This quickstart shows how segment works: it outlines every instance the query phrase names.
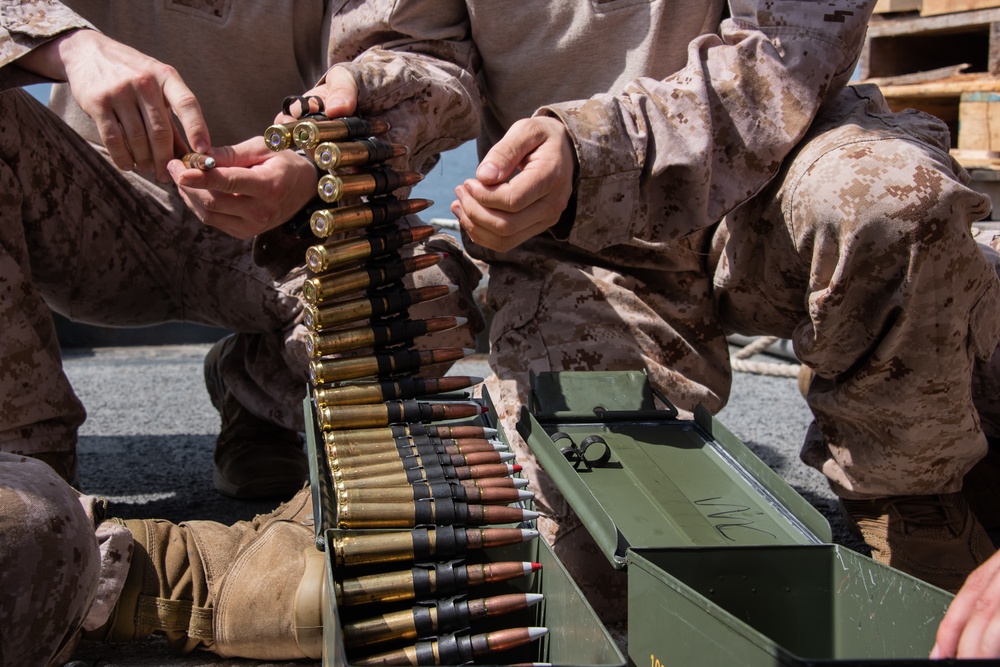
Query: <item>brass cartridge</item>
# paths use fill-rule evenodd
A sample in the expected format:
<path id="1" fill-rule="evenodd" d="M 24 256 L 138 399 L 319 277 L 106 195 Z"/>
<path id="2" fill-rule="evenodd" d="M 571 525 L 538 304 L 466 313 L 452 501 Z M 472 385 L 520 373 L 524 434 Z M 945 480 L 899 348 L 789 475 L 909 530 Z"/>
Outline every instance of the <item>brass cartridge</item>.
<path id="1" fill-rule="evenodd" d="M 507 456 L 514 456 L 500 443 L 492 443 L 486 440 L 440 440 L 416 443 L 405 440 L 365 445 L 355 445 L 351 444 L 339 445 L 330 444 L 325 447 L 329 458 L 337 458 L 343 461 L 351 460 L 352 464 L 375 463 L 382 461 L 390 461 L 403 456 L 437 454 L 460 455 L 490 453 Z M 509 459 L 495 461 L 504 462 Z"/>
<path id="2" fill-rule="evenodd" d="M 310 363 L 310 380 L 315 385 L 375 376 L 386 377 L 399 374 L 415 372 L 421 368 L 441 363 L 453 362 L 473 354 L 475 350 L 468 348 L 442 348 L 431 350 L 420 350 L 408 349 L 377 353 L 372 355 L 359 357 L 315 360 Z"/>
<path id="3" fill-rule="evenodd" d="M 455 402 L 439 403 L 431 403 L 409 399 L 401 401 L 388 401 L 384 403 L 342 406 L 321 406 L 317 416 L 320 426 L 325 430 L 331 430 L 372 427 L 394 423 L 432 422 L 477 417 L 483 414 L 487 408 L 477 403 L 459 403 Z"/>
<path id="4" fill-rule="evenodd" d="M 409 171 L 396 171 L 386 167 L 370 171 L 353 174 L 327 174 L 320 178 L 317 187 L 318 194 L 323 201 L 330 203 L 353 198 L 383 195 L 400 188 L 413 186 L 421 181 L 423 177 L 420 173 Z"/>
<path id="5" fill-rule="evenodd" d="M 391 487 L 360 488 L 362 489 L 347 488 L 337 489 L 336 496 L 337 504 L 351 504 L 355 503 L 368 504 L 406 502 L 423 500 L 452 499 L 473 504 L 490 505 L 507 505 L 532 499 L 533 493 L 520 489 L 465 486 L 453 481 L 443 481 L 434 483 Z"/>
<path id="6" fill-rule="evenodd" d="M 356 657 L 351 660 L 352 665 L 436 665 L 473 664 L 477 658 L 512 649 L 529 643 L 547 634 L 548 630 L 543 627 L 521 627 L 501 629 L 485 633 L 469 635 L 461 634 L 446 635 L 434 640 L 417 642 L 413 645 L 362 657 Z"/>
<path id="7" fill-rule="evenodd" d="M 363 472 L 362 476 L 375 475 L 423 466 L 429 463 L 454 466 L 467 466 L 509 462 L 515 459 L 514 453 L 497 451 L 471 452 L 466 454 L 430 451 L 412 454 L 397 450 L 393 459 L 393 452 L 388 452 L 388 457 L 378 454 L 347 456 L 328 453 L 328 460 L 331 468 L 352 468 Z"/>
<path id="8" fill-rule="evenodd" d="M 387 347 L 425 335 L 457 328 L 462 326 L 468 321 L 463 317 L 436 317 L 423 320 L 400 320 L 389 324 L 358 327 L 325 333 L 312 331 L 307 334 L 305 347 L 308 355 L 314 358 L 336 354 L 352 350 L 375 347 Z"/>
<path id="9" fill-rule="evenodd" d="M 404 570 L 343 578 L 333 583 L 337 603 L 344 606 L 405 601 L 427 597 L 445 597 L 465 590 L 469 587 L 502 581 L 528 575 L 539 570 L 541 566 L 537 563 L 504 561 L 491 563 L 463 565 L 452 563 L 436 563 Z"/>
<path id="10" fill-rule="evenodd" d="M 345 533 L 334 536 L 331 542 L 334 560 L 338 567 L 409 561 L 445 561 L 464 556 L 468 551 L 516 544 L 535 539 L 538 535 L 537 530 L 512 528 L 465 528 L 449 526 L 415 528 L 411 531 L 399 531 L 383 532 L 377 531 Z"/>
<path id="11" fill-rule="evenodd" d="M 481 383 L 484 379 L 474 376 L 446 376 L 437 378 L 426 378 L 404 377 L 393 380 L 383 380 L 376 382 L 361 382 L 332 387 L 319 387 L 314 391 L 313 400 L 317 407 L 341 405 L 358 405 L 376 403 L 392 400 L 405 400 L 435 394 L 456 392 Z"/>
<path id="12" fill-rule="evenodd" d="M 392 222 L 404 216 L 419 213 L 434 203 L 429 199 L 412 199 L 400 200 L 390 196 L 371 200 L 361 204 L 318 210 L 311 215 L 310 226 L 316 237 L 326 238 L 335 234 L 370 227 L 375 227 Z"/>
<path id="13" fill-rule="evenodd" d="M 446 255 L 442 253 L 428 253 L 389 262 L 375 262 L 361 268 L 342 271 L 310 278 L 304 281 L 302 289 L 303 300 L 309 304 L 324 304 L 337 297 L 371 288 L 376 288 L 400 279 L 409 274 L 438 264 Z"/>
<path id="14" fill-rule="evenodd" d="M 356 117 L 346 117 L 337 119 L 321 120 L 305 120 L 297 122 L 291 131 L 293 141 L 297 147 L 306 150 L 314 149 L 319 143 L 326 141 L 343 141 L 357 139 L 371 135 L 380 135 L 386 133 L 389 129 L 388 123 L 378 120 L 368 120 Z"/>
<path id="15" fill-rule="evenodd" d="M 516 593 L 469 600 L 445 600 L 423 603 L 419 606 L 342 624 L 345 648 L 354 649 L 392 641 L 407 640 L 414 641 L 421 637 L 434 636 L 466 628 L 473 622 L 527 609 L 543 599 L 541 594 Z"/>
<path id="16" fill-rule="evenodd" d="M 203 153 L 194 152 L 190 152 L 183 155 L 179 158 L 186 168 L 196 168 L 200 170 L 205 171 L 212 169 L 216 166 L 216 162 L 214 158 Z"/>
<path id="17" fill-rule="evenodd" d="M 441 480 L 474 480 L 478 483 L 487 478 L 506 478 L 521 471 L 521 466 L 517 464 L 485 464 L 469 466 L 454 466 L 429 463 L 422 467 L 405 469 L 398 472 L 389 472 L 372 476 L 360 470 L 340 468 L 331 471 L 331 477 L 338 488 L 369 488 L 408 484 L 433 482 Z"/>
<path id="18" fill-rule="evenodd" d="M 423 436 L 458 439 L 471 438 L 491 438 L 497 435 L 496 429 L 473 425 L 458 425 L 454 426 L 442 425 L 408 424 L 397 424 L 382 428 L 358 429 L 328 432 L 323 436 L 327 445 L 375 443 L 394 440 L 394 438 Z"/>
<path id="19" fill-rule="evenodd" d="M 433 235 L 436 229 L 429 225 L 419 225 L 413 227 L 377 234 L 368 234 L 363 236 L 332 242 L 325 245 L 311 246 L 306 250 L 306 264 L 311 271 L 318 273 L 331 269 L 340 268 L 383 256 L 411 243 L 419 242 Z"/>
<path id="20" fill-rule="evenodd" d="M 458 289 L 455 285 L 435 285 L 405 290 L 399 290 L 377 295 L 369 295 L 330 305 L 322 308 L 314 304 L 308 304 L 304 307 L 303 322 L 308 329 L 319 332 L 356 321 L 396 314 L 414 304 L 428 302 L 449 295 Z"/>
<path id="21" fill-rule="evenodd" d="M 298 124 L 298 120 L 293 122 L 271 125 L 265 130 L 264 137 L 265 143 L 269 149 L 276 152 L 290 148 L 293 144 L 292 135 L 292 130 Z"/>
<path id="22" fill-rule="evenodd" d="M 420 525 L 463 525 L 472 526 L 506 524 L 514 524 L 538 518 L 537 512 L 503 505 L 472 505 L 449 498 L 436 500 L 407 501 L 391 503 L 338 503 L 336 518 L 338 527 L 342 529 L 372 529 L 413 528 Z"/>
<path id="23" fill-rule="evenodd" d="M 320 143 L 316 146 L 313 158 L 316 164 L 322 169 L 331 170 L 342 167 L 374 165 L 406 155 L 408 151 L 404 145 L 392 144 L 375 137 L 369 138 L 346 142 L 325 141 Z"/>

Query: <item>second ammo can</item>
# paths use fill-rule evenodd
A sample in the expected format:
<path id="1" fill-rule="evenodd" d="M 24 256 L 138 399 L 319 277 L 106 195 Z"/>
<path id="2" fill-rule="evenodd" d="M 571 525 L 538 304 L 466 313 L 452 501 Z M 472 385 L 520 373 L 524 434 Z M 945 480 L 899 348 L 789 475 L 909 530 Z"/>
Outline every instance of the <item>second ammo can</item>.
<path id="1" fill-rule="evenodd" d="M 642 372 L 563 372 L 534 376 L 530 408 L 517 428 L 615 567 L 625 568 L 628 578 L 628 657 L 631 665 L 838 665 L 926 663 L 938 623 L 952 595 L 832 542 L 829 526 L 820 513 L 752 453 L 707 410 L 697 407 L 692 420 L 680 419 L 665 397 L 655 396 Z M 656 409 L 656 397 L 667 408 Z"/>

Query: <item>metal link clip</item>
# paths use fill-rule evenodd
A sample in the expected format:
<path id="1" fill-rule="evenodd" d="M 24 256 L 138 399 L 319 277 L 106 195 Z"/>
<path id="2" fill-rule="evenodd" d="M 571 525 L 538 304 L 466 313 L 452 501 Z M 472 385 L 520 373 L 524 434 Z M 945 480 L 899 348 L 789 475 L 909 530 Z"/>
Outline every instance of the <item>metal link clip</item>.
<path id="1" fill-rule="evenodd" d="M 570 440 L 570 444 L 560 448 L 560 452 L 573 466 L 574 470 L 579 470 L 581 463 L 587 471 L 597 467 L 605 467 L 611 460 L 611 451 L 606 441 L 600 435 L 592 435 L 585 438 L 577 445 L 567 433 L 561 431 L 552 434 L 551 438 L 554 444 L 563 439 Z M 602 445 L 600 455 L 595 457 L 593 451 L 589 458 L 586 451 L 596 444 Z"/>
<path id="2" fill-rule="evenodd" d="M 284 98 L 282 105 L 282 111 L 287 115 L 299 118 L 304 118 L 325 119 L 325 105 L 323 99 L 318 96 L 312 95 L 308 96 L 296 95 L 291 95 Z M 298 101 L 301 109 L 301 114 L 297 116 L 291 112 L 291 105 Z M 310 100 L 316 101 L 319 110 L 315 112 L 310 111 Z"/>

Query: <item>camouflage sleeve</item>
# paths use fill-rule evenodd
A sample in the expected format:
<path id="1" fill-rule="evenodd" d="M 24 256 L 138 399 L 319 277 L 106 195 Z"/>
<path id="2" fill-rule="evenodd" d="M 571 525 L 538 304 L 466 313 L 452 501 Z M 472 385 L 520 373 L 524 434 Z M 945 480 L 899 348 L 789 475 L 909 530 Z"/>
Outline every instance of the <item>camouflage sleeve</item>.
<path id="1" fill-rule="evenodd" d="M 824 101 L 833 98 L 849 81 L 861 50 L 874 0 L 731 0 L 732 19 L 723 22 L 718 35 L 703 35 L 689 44 L 687 66 L 664 80 L 640 79 L 632 82 L 620 95 L 599 95 L 590 99 L 545 107 L 537 112 L 561 118 L 570 132 L 579 160 L 575 219 L 568 241 L 593 252 L 631 239 L 658 240 L 680 237 L 712 224 L 761 189 L 771 179 L 808 128 Z"/>
<path id="2" fill-rule="evenodd" d="M 54 0 L 0 0 L 0 90 L 49 80 L 21 69 L 14 64 L 17 59 L 60 34 L 69 30 L 79 28 L 94 28 L 91 24 L 64 5 Z"/>
<path id="3" fill-rule="evenodd" d="M 478 56 L 473 46 L 464 2 L 451 0 L 349 0 L 331 21 L 329 65 L 341 64 L 352 73 L 359 86 L 358 114 L 387 120 L 392 127 L 389 138 L 410 148 L 406 167 L 425 172 L 433 166 L 439 154 L 478 136 L 482 103 L 476 79 Z"/>

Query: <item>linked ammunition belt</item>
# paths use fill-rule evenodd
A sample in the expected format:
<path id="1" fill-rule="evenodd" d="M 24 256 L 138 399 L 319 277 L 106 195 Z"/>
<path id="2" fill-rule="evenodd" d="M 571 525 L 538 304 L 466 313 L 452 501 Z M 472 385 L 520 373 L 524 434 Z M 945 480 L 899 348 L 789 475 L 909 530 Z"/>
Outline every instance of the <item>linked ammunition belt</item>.
<path id="1" fill-rule="evenodd" d="M 437 230 L 406 220 L 432 203 L 422 199 L 399 199 L 392 193 L 420 182 L 421 174 L 393 169 L 386 163 L 406 157 L 408 149 L 383 138 L 390 128 L 384 122 L 359 118 L 327 118 L 319 111 L 294 122 L 269 127 L 263 137 L 271 150 L 300 149 L 318 166 L 317 195 L 323 203 L 310 212 L 309 229 L 319 242 L 307 250 L 304 261 L 312 274 L 303 285 L 304 310 L 316 431 L 322 433 L 331 490 L 335 492 L 334 589 L 350 664 L 465 664 L 485 660 L 494 665 L 506 655 L 516 662 L 534 662 L 538 652 L 531 644 L 547 631 L 533 624 L 519 623 L 543 597 L 504 584 L 536 575 L 538 563 L 490 559 L 488 550 L 537 540 L 538 532 L 525 526 L 538 515 L 522 506 L 532 498 L 513 456 L 484 421 L 485 408 L 469 392 L 482 379 L 466 376 L 426 377 L 426 368 L 462 359 L 472 350 L 415 346 L 415 339 L 433 339 L 433 334 L 466 325 L 464 318 L 446 314 L 418 321 L 409 316 L 409 306 L 442 298 L 458 289 L 451 285 L 404 288 L 403 278 L 440 263 L 443 253 L 406 253 Z"/>

